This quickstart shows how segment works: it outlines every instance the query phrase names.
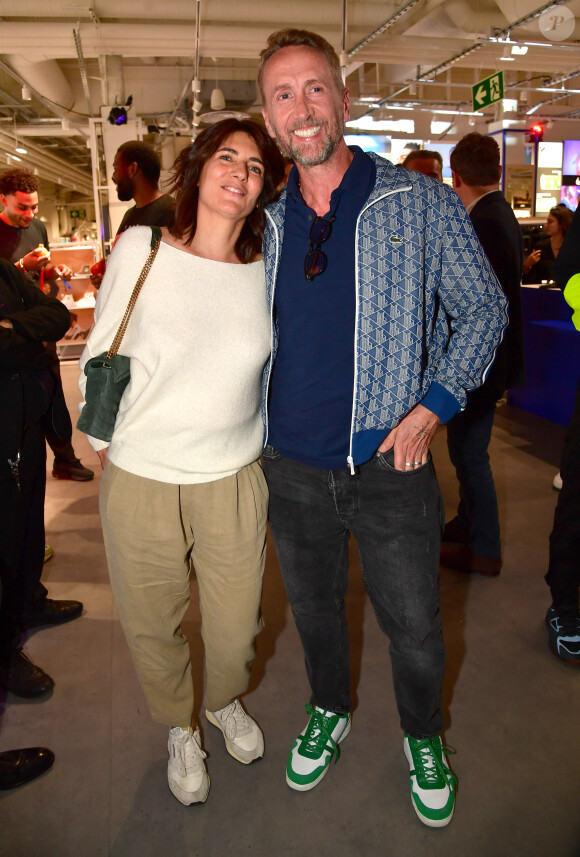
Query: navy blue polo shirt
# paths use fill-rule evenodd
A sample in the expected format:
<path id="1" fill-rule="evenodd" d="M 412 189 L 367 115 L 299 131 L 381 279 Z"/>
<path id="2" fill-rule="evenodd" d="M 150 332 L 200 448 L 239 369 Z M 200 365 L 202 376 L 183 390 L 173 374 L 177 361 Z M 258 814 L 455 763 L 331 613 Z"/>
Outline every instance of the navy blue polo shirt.
<path id="1" fill-rule="evenodd" d="M 356 220 L 374 185 L 376 172 L 374 162 L 358 147 L 351 147 L 354 157 L 338 188 L 333 191 L 325 218 L 335 215 L 331 237 L 320 246 L 328 258 L 326 270 L 309 282 L 304 276 L 304 261 L 310 245 L 309 233 L 316 214 L 304 201 L 299 190 L 297 167 L 292 168 L 288 183 L 283 245 L 275 292 L 275 312 L 279 322 L 280 334 L 279 348 L 271 376 L 268 442 L 283 455 L 311 466 L 327 469 L 347 468 L 353 402 L 356 298 L 355 277 L 355 240 Z"/>

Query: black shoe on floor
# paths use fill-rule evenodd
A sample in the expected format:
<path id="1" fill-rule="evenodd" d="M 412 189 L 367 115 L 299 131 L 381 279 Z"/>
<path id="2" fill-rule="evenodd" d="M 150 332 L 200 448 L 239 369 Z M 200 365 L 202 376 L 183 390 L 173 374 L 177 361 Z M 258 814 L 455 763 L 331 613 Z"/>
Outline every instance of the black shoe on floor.
<path id="1" fill-rule="evenodd" d="M 58 479 L 67 479 L 77 481 L 91 481 L 94 477 L 94 472 L 83 466 L 79 459 L 74 458 L 70 461 L 54 461 L 52 472 L 52 476 Z"/>
<path id="2" fill-rule="evenodd" d="M 22 622 L 23 626 L 26 630 L 47 625 L 59 625 L 68 622 L 82 615 L 83 608 L 83 604 L 75 600 L 57 600 L 46 598 L 37 604 L 33 605 L 25 615 Z"/>
<path id="3" fill-rule="evenodd" d="M 24 784 L 36 778 L 50 769 L 54 762 L 55 757 L 53 752 L 47 748 L 36 747 L 30 748 L 0 752 L 0 790 L 7 790 Z"/>
<path id="4" fill-rule="evenodd" d="M 27 699 L 35 699 L 49 693 L 54 687 L 54 680 L 39 667 L 33 664 L 20 647 L 12 652 L 8 668 L 0 673 L 0 686 L 16 696 Z"/>

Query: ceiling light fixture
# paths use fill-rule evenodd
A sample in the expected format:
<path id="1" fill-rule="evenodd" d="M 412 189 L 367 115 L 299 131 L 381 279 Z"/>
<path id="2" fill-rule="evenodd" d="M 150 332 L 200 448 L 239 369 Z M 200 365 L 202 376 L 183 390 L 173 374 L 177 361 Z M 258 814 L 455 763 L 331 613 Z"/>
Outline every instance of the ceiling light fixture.
<path id="1" fill-rule="evenodd" d="M 16 116 L 14 113 L 13 118 L 14 137 L 15 145 L 15 151 L 19 154 L 27 154 L 27 149 L 22 146 L 18 141 L 16 121 Z M 20 158 L 16 160 L 21 160 Z"/>
<path id="2" fill-rule="evenodd" d="M 215 87 L 212 91 L 210 101 L 211 110 L 222 110 L 225 108 L 226 104 L 223 92 L 219 86 L 218 80 L 217 63 L 217 58 L 213 58 L 215 65 Z"/>
<path id="3" fill-rule="evenodd" d="M 505 46 L 507 47 L 504 47 L 502 56 L 499 57 L 500 61 L 515 61 L 515 56 L 512 56 L 512 51 L 511 51 L 509 46 Z"/>
<path id="4" fill-rule="evenodd" d="M 193 97 L 192 108 L 193 112 L 192 121 L 192 127 L 193 131 L 192 138 L 194 142 L 197 133 L 197 129 L 200 123 L 199 115 L 203 105 L 200 94 L 202 88 L 199 76 L 200 52 L 200 30 L 201 8 L 201 0 L 197 0 L 196 5 L 196 22 L 195 49 L 192 88 Z"/>
<path id="5" fill-rule="evenodd" d="M 132 105 L 132 95 L 130 95 L 125 105 L 121 107 L 117 106 L 111 108 L 108 118 L 110 124 L 119 126 L 127 123 L 128 116 L 128 112 Z"/>
<path id="6" fill-rule="evenodd" d="M 30 87 L 26 85 L 23 85 L 21 91 L 21 97 L 23 101 L 30 101 L 32 97 L 32 93 Z"/>

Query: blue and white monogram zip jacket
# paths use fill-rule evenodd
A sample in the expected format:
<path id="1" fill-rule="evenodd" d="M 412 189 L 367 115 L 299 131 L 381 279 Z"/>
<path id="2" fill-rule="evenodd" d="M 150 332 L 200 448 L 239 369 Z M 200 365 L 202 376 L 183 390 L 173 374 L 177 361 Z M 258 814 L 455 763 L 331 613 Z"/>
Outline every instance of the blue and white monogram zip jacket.
<path id="1" fill-rule="evenodd" d="M 372 153 L 376 166 L 376 184 L 358 216 L 356 231 L 356 317 L 354 351 L 353 403 L 348 464 L 352 467 L 369 459 L 387 434 L 419 402 L 438 415 L 443 423 L 466 406 L 466 392 L 482 385 L 507 325 L 507 302 L 472 227 L 464 207 L 456 193 L 442 183 L 392 165 Z M 264 236 L 264 255 L 267 291 L 272 315 L 272 355 L 264 373 L 264 415 L 267 429 L 266 405 L 271 365 L 276 355 L 278 332 L 273 310 L 276 279 L 283 241 L 286 192 L 266 210 L 267 224 Z"/>

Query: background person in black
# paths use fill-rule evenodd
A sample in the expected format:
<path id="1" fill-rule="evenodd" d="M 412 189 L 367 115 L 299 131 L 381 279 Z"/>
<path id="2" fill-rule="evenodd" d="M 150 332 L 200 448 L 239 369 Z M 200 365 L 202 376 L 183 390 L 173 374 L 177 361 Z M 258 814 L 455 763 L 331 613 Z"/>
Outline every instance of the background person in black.
<path id="1" fill-rule="evenodd" d="M 116 233 L 117 237 L 128 228 L 136 225 L 164 227 L 172 225 L 175 202 L 172 196 L 161 193 L 158 186 L 161 169 L 161 162 L 154 148 L 150 145 L 141 141 L 129 141 L 122 144 L 114 156 L 112 180 L 116 184 L 118 200 L 127 202 L 133 199 L 136 204 L 126 212 Z M 92 274 L 91 281 L 95 288 L 99 288 L 106 268 L 102 259 L 97 273 Z"/>
<path id="2" fill-rule="evenodd" d="M 507 389 L 524 383 L 524 359 L 521 308 L 521 272 L 523 249 L 521 231 L 512 209 L 499 189 L 501 174 L 499 147 L 493 138 L 472 133 L 462 138 L 451 153 L 450 160 L 454 188 L 467 210 L 475 231 L 508 300 L 509 324 L 496 353 L 494 361 L 482 386 L 468 394 L 466 408 L 447 423 L 448 450 L 459 480 L 460 500 L 457 516 L 445 526 L 443 542 L 458 542 L 462 546 L 454 551 L 444 544 L 440 559 L 444 564 L 459 571 L 474 572 L 492 576 L 500 573 L 502 561 L 497 497 L 488 452 L 496 404 Z"/>
<path id="3" fill-rule="evenodd" d="M 54 685 L 53 680 L 27 658 L 21 647 L 22 629 L 44 624 L 47 616 L 53 616 L 52 625 L 76 618 L 83 611 L 79 601 L 55 601 L 48 599 L 46 590 L 40 582 L 44 556 L 44 505 L 46 474 L 46 448 L 42 423 L 52 406 L 56 382 L 43 341 L 57 341 L 70 326 L 69 312 L 58 300 L 46 296 L 35 286 L 26 282 L 13 264 L 0 259 L 0 455 L 0 581 L 3 589 L 0 607 L 0 687 L 24 698 L 35 698 L 47 694 Z"/>
<path id="4" fill-rule="evenodd" d="M 545 618 L 549 634 L 549 647 L 553 653 L 568 663 L 580 663 L 580 620 L 579 599 L 580 577 L 580 384 L 579 380 L 573 413 L 566 435 L 560 469 L 562 485 L 555 512 L 553 528 L 550 537 L 549 566 L 545 579 L 550 589 L 552 603 Z M 575 213 L 561 249 L 554 264 L 555 281 L 563 289 L 571 278 L 580 273 L 580 207 Z M 573 305 L 576 312 L 579 306 Z"/>
<path id="5" fill-rule="evenodd" d="M 36 249 L 41 245 L 49 252 L 48 236 L 44 224 L 37 219 L 39 179 L 26 169 L 12 168 L 0 174 L 0 200 L 4 208 L 0 216 L 0 257 L 13 263 L 26 277 L 28 281 L 38 286 L 40 282 L 40 271 L 44 269 L 44 280 L 53 281 L 59 277 L 70 277 L 73 271 L 65 265 L 53 265 L 46 254 Z M 56 386 L 53 411 L 57 414 L 60 429 L 57 433 L 51 420 L 44 426 L 46 439 L 54 454 L 52 474 L 55 478 L 85 481 L 93 480 L 94 472 L 83 466 L 76 456 L 71 442 L 72 434 L 72 425 L 64 397 L 60 375 L 60 367 L 55 345 L 47 345 L 52 370 L 56 380 Z"/>
<path id="6" fill-rule="evenodd" d="M 175 203 L 173 197 L 168 194 L 162 194 L 158 186 L 161 168 L 159 157 L 152 146 L 140 141 L 128 141 L 120 146 L 114 158 L 112 179 L 116 186 L 119 201 L 135 200 L 135 205 L 125 213 L 118 230 L 118 235 L 131 226 L 137 225 L 156 226 L 168 226 L 172 220 Z"/>
<path id="7" fill-rule="evenodd" d="M 559 253 L 572 220 L 572 212 L 562 203 L 550 209 L 544 229 L 544 236 L 536 244 L 533 250 L 525 259 L 523 263 L 523 284 L 535 284 L 554 281 L 554 263 Z"/>

